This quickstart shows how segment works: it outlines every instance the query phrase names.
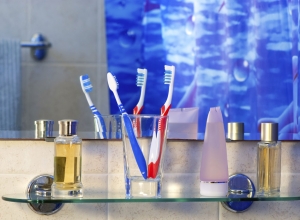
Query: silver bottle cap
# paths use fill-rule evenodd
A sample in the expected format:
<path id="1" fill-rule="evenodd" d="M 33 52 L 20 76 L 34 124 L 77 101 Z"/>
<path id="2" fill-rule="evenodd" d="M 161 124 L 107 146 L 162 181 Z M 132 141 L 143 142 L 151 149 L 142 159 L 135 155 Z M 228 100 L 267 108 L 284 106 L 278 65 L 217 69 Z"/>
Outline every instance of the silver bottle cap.
<path id="1" fill-rule="evenodd" d="M 238 122 L 229 122 L 228 125 L 228 131 L 227 138 L 231 140 L 244 140 L 244 123 Z"/>
<path id="2" fill-rule="evenodd" d="M 278 123 L 261 123 L 261 140 L 264 141 L 269 142 L 273 141 L 277 141 L 278 139 Z"/>
<path id="3" fill-rule="evenodd" d="M 38 139 L 42 139 L 48 137 L 52 137 L 53 135 L 53 129 L 54 121 L 52 120 L 44 119 L 40 119 L 42 120 L 38 120 L 34 121 L 35 127 L 35 138 Z"/>
<path id="4" fill-rule="evenodd" d="M 59 127 L 59 135 L 65 136 L 69 136 L 76 135 L 77 127 L 77 120 L 69 119 L 64 119 L 66 120 L 62 120 L 58 121 Z"/>

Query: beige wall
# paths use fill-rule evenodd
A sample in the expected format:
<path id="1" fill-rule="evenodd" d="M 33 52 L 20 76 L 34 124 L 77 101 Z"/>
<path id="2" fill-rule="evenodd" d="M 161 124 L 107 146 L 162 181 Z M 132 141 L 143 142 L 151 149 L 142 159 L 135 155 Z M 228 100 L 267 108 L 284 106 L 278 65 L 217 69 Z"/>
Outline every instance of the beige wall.
<path id="1" fill-rule="evenodd" d="M 40 62 L 34 61 L 30 55 L 30 49 L 26 48 L 22 48 L 22 104 L 22 117 L 21 126 L 23 130 L 34 130 L 34 120 L 43 119 L 52 119 L 56 121 L 54 130 L 58 129 L 57 121 L 61 119 L 71 118 L 79 120 L 80 131 L 93 131 L 93 118 L 80 86 L 79 80 L 79 76 L 83 74 L 88 74 L 92 81 L 93 89 L 91 97 L 96 107 L 98 107 L 102 114 L 109 114 L 108 97 L 108 89 L 106 81 L 106 74 L 107 70 L 106 59 L 106 44 L 104 6 L 104 0 L 91 0 L 87 1 L 81 0 L 45 0 L 41 1 L 37 0 L 0 0 L 0 38 L 13 38 L 22 41 L 30 41 L 31 37 L 36 33 L 41 33 L 46 36 L 52 44 L 46 59 Z"/>
<path id="2" fill-rule="evenodd" d="M 237 219 L 251 220 L 256 219 L 272 220 L 277 219 L 299 219 L 300 213 L 300 201 L 266 202 L 254 202 L 247 212 L 236 214 L 225 210 L 219 202 L 163 203 L 122 203 L 96 204 L 92 203 L 84 204 L 67 204 L 57 213 L 47 217 L 36 214 L 29 209 L 26 204 L 14 203 L 0 200 L 0 219 L 110 219 L 200 219 L 228 219 L 232 220 Z M 0 140 L 0 195 L 19 193 L 24 193 L 28 184 L 35 176 L 46 173 L 53 174 L 53 154 L 54 148 L 53 143 L 36 140 L 30 141 Z M 83 162 L 82 169 L 85 192 L 121 192 L 125 194 L 123 174 L 122 147 L 122 141 L 91 140 L 83 142 Z M 167 145 L 164 170 L 163 191 L 172 192 L 182 191 L 199 193 L 199 176 L 202 141 L 183 141 L 169 140 Z M 256 141 L 251 141 L 227 143 L 227 148 L 230 174 L 242 173 L 247 175 L 256 183 Z M 282 146 L 282 192 L 293 192 L 299 195 L 300 171 L 300 141 L 296 142 L 284 142 Z"/>

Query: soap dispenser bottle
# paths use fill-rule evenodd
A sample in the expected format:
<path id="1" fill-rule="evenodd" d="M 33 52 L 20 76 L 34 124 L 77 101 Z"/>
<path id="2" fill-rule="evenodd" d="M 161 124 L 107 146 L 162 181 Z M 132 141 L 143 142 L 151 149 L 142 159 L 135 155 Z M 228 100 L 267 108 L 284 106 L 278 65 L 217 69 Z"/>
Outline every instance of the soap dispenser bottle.
<path id="1" fill-rule="evenodd" d="M 207 120 L 202 151 L 202 155 L 200 171 L 200 194 L 204 196 L 226 196 L 228 192 L 228 166 L 227 157 L 226 140 L 223 121 L 222 115 L 220 107 L 215 107 L 210 109 Z"/>
<path id="2" fill-rule="evenodd" d="M 258 144 L 257 159 L 257 195 L 262 196 L 269 195 L 273 195 L 280 192 L 281 170 L 281 143 L 278 139 L 278 123 L 261 123 L 261 140 Z"/>
<path id="3" fill-rule="evenodd" d="M 55 147 L 54 158 L 54 179 L 53 183 L 51 187 L 51 193 L 52 197 L 83 197 L 83 186 L 81 182 L 81 175 L 82 153 L 82 139 L 76 135 L 77 121 L 70 119 L 58 121 L 59 127 L 59 136 L 55 138 L 54 143 Z"/>

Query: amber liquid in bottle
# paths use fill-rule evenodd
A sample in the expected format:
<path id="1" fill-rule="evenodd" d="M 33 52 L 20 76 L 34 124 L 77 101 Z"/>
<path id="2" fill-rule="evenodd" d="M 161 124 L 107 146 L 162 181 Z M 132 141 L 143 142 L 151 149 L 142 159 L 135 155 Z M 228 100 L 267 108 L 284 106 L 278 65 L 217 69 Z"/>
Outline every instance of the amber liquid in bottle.
<path id="1" fill-rule="evenodd" d="M 259 142 L 258 147 L 258 153 L 257 157 L 258 161 L 257 168 L 257 195 L 272 195 L 280 192 L 281 170 L 281 143 L 277 141 L 278 142 L 269 142 L 271 143 L 263 142 Z"/>
<path id="2" fill-rule="evenodd" d="M 81 169 L 82 159 L 81 155 L 82 147 L 81 139 L 75 136 L 71 137 L 58 137 L 55 141 L 54 169 L 54 181 L 52 185 L 52 197 L 83 197 L 83 187 L 81 181 Z"/>
<path id="3" fill-rule="evenodd" d="M 57 184 L 57 187 L 60 188 L 68 187 L 68 186 L 72 187 L 73 184 L 80 183 L 81 181 L 81 154 L 80 156 L 81 149 L 81 145 L 79 144 L 75 144 L 69 143 L 71 144 L 58 144 L 55 146 L 56 150 L 56 154 L 54 160 L 54 180 Z"/>

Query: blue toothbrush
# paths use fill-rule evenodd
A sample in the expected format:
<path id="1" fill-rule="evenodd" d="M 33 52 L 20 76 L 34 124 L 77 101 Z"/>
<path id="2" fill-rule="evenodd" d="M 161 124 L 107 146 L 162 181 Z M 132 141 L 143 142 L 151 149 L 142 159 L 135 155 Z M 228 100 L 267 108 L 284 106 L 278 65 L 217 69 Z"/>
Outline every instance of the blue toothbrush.
<path id="1" fill-rule="evenodd" d="M 146 161 L 135 136 L 131 120 L 130 119 L 121 102 L 117 92 L 118 87 L 118 83 L 116 78 L 112 73 L 108 72 L 107 74 L 107 78 L 108 84 L 110 89 L 113 93 L 117 103 L 120 111 L 122 115 L 125 126 L 128 136 L 132 149 L 135 158 L 141 173 L 144 179 L 147 179 L 147 166 Z"/>
<path id="2" fill-rule="evenodd" d="M 106 128 L 104 120 L 102 116 L 95 106 L 94 105 L 90 98 L 89 94 L 92 90 L 92 85 L 89 77 L 86 73 L 86 75 L 82 75 L 80 76 L 80 80 L 81 86 L 91 110 L 95 117 L 97 122 L 97 132 L 99 132 L 101 140 L 102 139 L 106 139 Z"/>

